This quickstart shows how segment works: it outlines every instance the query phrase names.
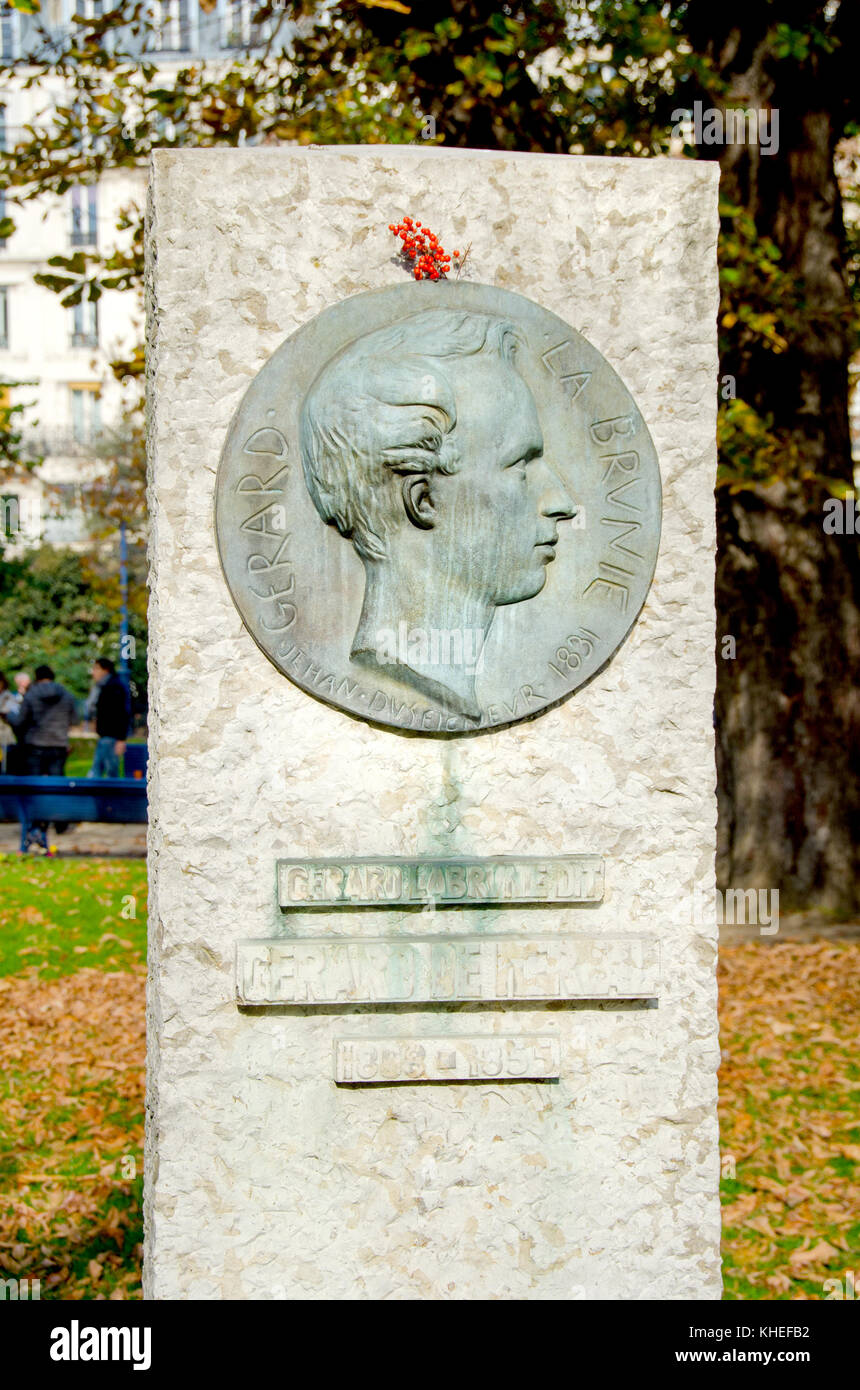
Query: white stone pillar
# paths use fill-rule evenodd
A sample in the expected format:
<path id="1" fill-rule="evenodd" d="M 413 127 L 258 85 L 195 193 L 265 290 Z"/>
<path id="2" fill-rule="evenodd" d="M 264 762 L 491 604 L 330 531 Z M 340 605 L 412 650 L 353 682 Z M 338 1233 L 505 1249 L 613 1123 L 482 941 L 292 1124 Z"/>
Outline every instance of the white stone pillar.
<path id="1" fill-rule="evenodd" d="M 674 159 L 606 159 L 377 147 L 160 152 L 154 158 L 148 237 L 151 549 L 150 965 L 145 1290 L 154 1298 L 718 1298 L 720 1293 L 716 1096 L 717 1036 L 713 900 L 716 807 L 713 733 L 717 166 Z M 252 380 L 284 339 L 335 303 L 401 282 L 388 226 L 406 213 L 429 223 L 450 249 L 471 243 L 471 280 L 527 296 L 569 324 L 603 355 L 633 395 L 655 446 L 663 484 L 662 538 L 653 582 L 640 615 L 610 662 L 573 695 L 529 720 L 481 734 L 440 738 L 377 727 L 314 698 L 273 667 L 242 624 L 219 564 L 213 516 L 216 473 L 230 422 Z M 601 898 L 553 906 L 502 904 L 495 913 L 441 912 L 422 925 L 423 934 L 592 939 L 611 984 L 589 996 L 592 964 L 555 998 L 491 998 L 493 984 L 431 1002 L 406 985 L 399 1002 L 236 1004 L 236 943 L 302 937 L 416 935 L 409 912 L 322 906 L 290 920 L 277 900 L 277 859 L 571 857 L 602 860 Z M 545 1047 L 522 1066 L 559 1079 L 487 1078 L 487 1046 Z M 336 1082 L 377 1044 L 393 1077 L 410 1066 L 429 1080 Z M 437 1049 L 423 1072 L 414 1068 L 415 1045 Z"/>

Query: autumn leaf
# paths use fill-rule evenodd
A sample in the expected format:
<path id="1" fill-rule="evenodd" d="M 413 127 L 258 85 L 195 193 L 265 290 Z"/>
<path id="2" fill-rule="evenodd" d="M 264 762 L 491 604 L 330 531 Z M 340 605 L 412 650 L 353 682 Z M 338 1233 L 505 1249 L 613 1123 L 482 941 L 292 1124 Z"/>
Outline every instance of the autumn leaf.
<path id="1" fill-rule="evenodd" d="M 825 1241 L 820 1241 L 808 1249 L 799 1249 L 792 1252 L 789 1258 L 790 1265 L 795 1268 L 814 1263 L 826 1263 L 834 1256 L 839 1254 L 835 1247 Z"/>
<path id="2" fill-rule="evenodd" d="M 856 1164 L 860 1142 L 858 1119 L 860 1076 L 856 1061 L 857 1016 L 860 1011 L 860 943 L 810 940 L 721 947 L 719 967 L 722 1054 L 719 1106 L 723 1163 L 731 1156 L 732 1176 L 723 1181 L 724 1285 L 727 1298 L 761 1298 L 764 1287 L 773 1298 L 822 1298 L 826 1270 L 855 1268 L 860 1261 L 860 1205 Z"/>
<path id="3" fill-rule="evenodd" d="M 392 11 L 406 15 L 411 13 L 410 7 L 398 2 L 400 0 L 360 0 L 361 6 L 368 9 L 382 9 Z"/>

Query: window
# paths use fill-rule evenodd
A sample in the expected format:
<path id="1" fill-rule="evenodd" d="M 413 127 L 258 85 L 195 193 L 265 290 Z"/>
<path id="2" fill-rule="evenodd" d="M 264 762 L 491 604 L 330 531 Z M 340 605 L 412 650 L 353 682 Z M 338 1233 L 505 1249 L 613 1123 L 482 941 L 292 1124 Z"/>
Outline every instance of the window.
<path id="1" fill-rule="evenodd" d="M 94 347 L 98 345 L 98 304 L 90 300 L 84 300 L 73 307 L 72 346 Z"/>
<path id="2" fill-rule="evenodd" d="M 8 287 L 0 287 L 0 349 L 5 349 L 9 347 L 9 323 L 8 300 L 9 294 Z M 0 400 L 0 409 L 3 409 L 3 402 Z"/>
<path id="3" fill-rule="evenodd" d="M 80 486 L 75 483 L 52 483 L 45 491 L 46 513 L 42 539 L 54 544 L 72 543 L 85 539 L 87 532 L 85 511 L 83 507 Z"/>
<path id="4" fill-rule="evenodd" d="M 0 150 L 6 151 L 6 111 L 5 107 L 0 107 Z M 6 206 L 6 192 L 5 187 L 0 189 L 0 220 L 5 219 L 7 215 Z M 0 249 L 5 248 L 7 239 L 0 237 Z"/>
<path id="5" fill-rule="evenodd" d="M 242 47 L 247 44 L 250 36 L 250 0 L 226 0 L 226 33 L 225 46 L 232 48 Z"/>
<path id="6" fill-rule="evenodd" d="M 277 26 L 277 19 L 269 17 L 258 21 L 257 16 L 261 8 L 257 0 L 225 0 L 224 9 L 224 46 L 230 48 L 243 48 L 259 46 L 264 43 Z M 284 10 L 284 4 L 274 0 L 273 9 L 278 12 Z"/>
<path id="7" fill-rule="evenodd" d="M 20 530 L 20 508 L 18 494 L 2 494 L 0 498 L 0 534 L 7 539 L 15 538 Z"/>
<path id="8" fill-rule="evenodd" d="M 219 36 L 224 27 L 223 12 L 225 0 L 199 0 L 197 19 L 198 39 L 198 46 L 202 49 L 217 47 L 219 43 Z"/>
<path id="9" fill-rule="evenodd" d="M 188 52 L 195 46 L 196 38 L 197 4 L 190 0 L 160 0 L 156 12 L 159 32 L 158 47 L 163 51 L 175 51 Z"/>
<path id="10" fill-rule="evenodd" d="M 99 433 L 101 426 L 101 407 L 98 384 L 88 383 L 70 387 L 72 424 L 72 433 L 74 442 L 84 444 L 93 442 Z"/>
<path id="11" fill-rule="evenodd" d="M 176 139 L 177 131 L 176 126 L 172 119 L 161 112 L 157 112 L 153 114 L 153 126 L 158 138 L 159 142 L 172 142 Z"/>
<path id="12" fill-rule="evenodd" d="M 71 108 L 73 114 L 70 123 L 73 128 L 71 135 L 74 149 L 80 154 L 87 155 L 102 153 L 106 147 L 106 136 L 93 133 L 90 123 L 87 118 L 84 104 L 82 100 L 72 92 L 67 95 L 65 99 Z"/>
<path id="13" fill-rule="evenodd" d="M 76 187 L 71 190 L 71 246 L 96 246 L 98 226 L 97 187 L 89 184 L 86 188 Z"/>
<path id="14" fill-rule="evenodd" d="M 3 3 L 0 7 L 0 58 L 6 60 L 18 57 L 19 19 L 18 13 L 7 3 Z"/>

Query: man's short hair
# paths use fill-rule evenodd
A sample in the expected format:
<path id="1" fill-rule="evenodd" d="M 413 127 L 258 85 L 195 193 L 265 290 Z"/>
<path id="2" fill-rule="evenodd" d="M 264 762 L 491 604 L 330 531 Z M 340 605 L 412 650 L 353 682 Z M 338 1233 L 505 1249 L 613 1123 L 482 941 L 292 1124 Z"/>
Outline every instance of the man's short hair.
<path id="1" fill-rule="evenodd" d="M 109 674 L 114 674 L 115 670 L 115 665 L 112 659 L 108 657 L 104 657 L 100 656 L 95 659 L 95 664 Z"/>
<path id="2" fill-rule="evenodd" d="M 308 491 L 321 518 L 351 540 L 362 559 L 385 559 L 387 538 L 402 516 L 390 485 L 391 475 L 457 471 L 460 460 L 449 436 L 456 423 L 456 407 L 451 378 L 445 366 L 462 357 L 485 353 L 512 365 L 520 339 L 513 323 L 498 316 L 451 309 L 434 309 L 415 314 L 356 339 L 323 368 L 307 393 L 300 415 L 301 458 Z"/>
<path id="3" fill-rule="evenodd" d="M 55 678 L 55 674 L 52 668 L 46 664 L 42 664 L 37 667 L 35 671 L 35 677 L 36 681 L 45 680 L 49 680 L 53 681 Z"/>

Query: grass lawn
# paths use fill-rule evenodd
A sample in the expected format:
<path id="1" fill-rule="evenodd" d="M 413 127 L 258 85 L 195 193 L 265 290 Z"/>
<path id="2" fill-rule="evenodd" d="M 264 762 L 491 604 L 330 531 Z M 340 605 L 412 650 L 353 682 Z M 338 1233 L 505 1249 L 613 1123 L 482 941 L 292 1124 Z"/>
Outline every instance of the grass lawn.
<path id="1" fill-rule="evenodd" d="M 91 768 L 95 750 L 96 739 L 92 738 L 71 738 L 69 749 L 69 755 L 66 762 L 64 776 L 85 776 Z"/>
<path id="2" fill-rule="evenodd" d="M 860 1051 L 857 1046 L 860 1011 L 860 942 L 776 942 L 766 946 L 754 941 L 720 951 L 720 1005 L 723 1063 L 720 1074 L 720 1121 L 724 1176 L 722 1184 L 725 1297 L 736 1299 L 820 1299 L 835 1295 L 836 1289 L 824 1289 L 825 1281 L 840 1280 L 844 1295 L 847 1270 L 860 1271 Z"/>
<path id="3" fill-rule="evenodd" d="M 95 751 L 96 741 L 94 737 L 87 738 L 73 737 L 70 741 L 70 747 L 69 756 L 66 763 L 64 775 L 79 777 L 86 776 L 91 768 Z M 141 741 L 138 735 L 133 741 L 137 743 Z"/>
<path id="4" fill-rule="evenodd" d="M 135 860 L 28 860 L 0 855 L 0 1133 L 0 1277 L 39 1278 L 43 1299 L 135 1298 L 140 1296 L 144 1044 L 145 864 Z M 723 1060 L 720 1083 L 725 1298 L 732 1299 L 823 1299 L 827 1280 L 845 1280 L 846 1271 L 860 1269 L 860 1060 L 857 1043 L 860 1002 L 860 942 L 751 942 L 721 951 L 720 1002 Z"/>
<path id="5" fill-rule="evenodd" d="M 4 1024 L 0 1037 L 0 1276 L 39 1279 L 42 1299 L 123 1298 L 140 1297 L 141 1208 L 144 1054 L 145 863 L 134 860 L 28 860 L 0 855 L 0 1003 Z"/>
<path id="6" fill-rule="evenodd" d="M 43 979 L 69 974 L 83 967 L 125 971 L 145 961 L 146 935 L 146 866 L 143 860 L 52 859 L 0 854 L 0 978 L 36 964 Z"/>

